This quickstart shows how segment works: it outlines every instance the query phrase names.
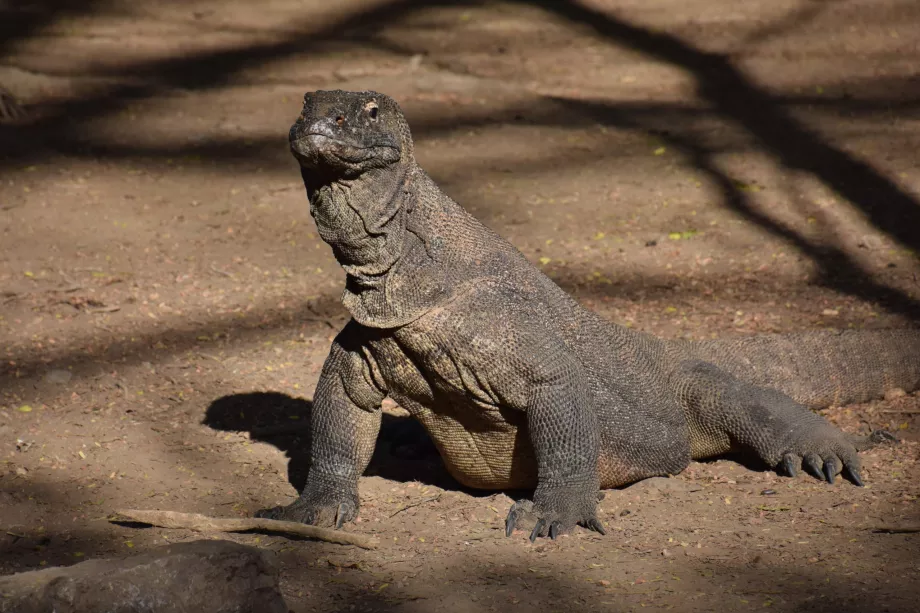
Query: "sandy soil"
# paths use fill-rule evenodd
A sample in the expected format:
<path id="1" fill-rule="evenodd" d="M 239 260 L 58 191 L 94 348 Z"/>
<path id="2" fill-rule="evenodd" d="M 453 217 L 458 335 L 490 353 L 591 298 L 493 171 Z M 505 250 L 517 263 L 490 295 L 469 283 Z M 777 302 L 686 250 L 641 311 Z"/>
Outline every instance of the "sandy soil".
<path id="1" fill-rule="evenodd" d="M 241 1 L 56 2 L 0 2 L 0 83 L 23 104 L 27 116 L 0 126 L 0 572 L 13 572 L 200 538 L 189 532 L 112 525 L 105 518 L 117 508 L 169 509 L 236 518 L 293 498 L 304 477 L 303 431 L 316 378 L 332 337 L 348 317 L 338 300 L 344 276 L 315 232 L 286 138 L 304 91 L 317 88 L 376 89 L 397 97 L 411 120 L 420 162 L 450 195 L 511 241 L 584 304 L 619 322 L 668 337 L 698 338 L 824 327 L 916 326 L 920 314 L 920 171 L 915 154 L 920 130 L 920 5 L 912 0 L 794 1 L 677 0 L 597 2 Z M 916 611 L 920 588 L 920 533 L 878 533 L 877 528 L 920 526 L 920 394 L 824 411 L 848 432 L 888 427 L 905 442 L 864 454 L 867 488 L 788 478 L 729 459 L 694 464 L 677 478 L 650 480 L 609 494 L 600 505 L 607 537 L 583 532 L 531 545 L 523 532 L 504 539 L 502 521 L 515 493 L 469 492 L 449 479 L 425 434 L 398 407 L 389 406 L 377 454 L 361 485 L 362 511 L 350 530 L 380 537 L 377 551 L 249 533 L 227 537 L 276 552 L 289 605 L 298 611 L 480 612 L 505 610 Z"/>

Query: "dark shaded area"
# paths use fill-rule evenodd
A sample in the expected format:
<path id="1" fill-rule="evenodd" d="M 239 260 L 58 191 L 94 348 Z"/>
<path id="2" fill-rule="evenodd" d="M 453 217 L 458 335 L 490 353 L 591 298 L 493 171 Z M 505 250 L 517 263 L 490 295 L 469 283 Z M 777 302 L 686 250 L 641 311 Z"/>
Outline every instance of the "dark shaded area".
<path id="1" fill-rule="evenodd" d="M 46 508 L 65 509 L 79 506 L 78 501 L 84 499 L 86 493 L 77 491 L 75 484 L 71 491 L 32 475 L 27 478 L 9 473 L 0 473 L 0 524 L 4 528 L 0 533 L 0 564 L 4 572 L 17 572 L 40 569 L 40 564 L 51 556 L 51 565 L 65 566 L 88 559 L 83 555 L 75 556 L 71 553 L 78 551 L 91 558 L 111 555 L 117 551 L 115 544 L 102 536 L 103 531 L 82 526 L 72 531 L 48 531 L 32 517 L 19 518 L 12 515 L 12 507 L 22 504 L 40 505 Z"/>
<path id="2" fill-rule="evenodd" d="M 4 2 L 0 7 L 0 55 L 4 54 L 10 47 L 18 41 L 30 38 L 39 32 L 43 28 L 64 17 L 91 13 L 108 3 L 95 0 L 35 0 L 28 2 Z"/>
<path id="3" fill-rule="evenodd" d="M 310 464 L 310 420 L 312 402 L 279 393 L 252 392 L 225 396 L 212 402 L 207 409 L 203 423 L 214 429 L 225 431 L 248 431 L 252 439 L 274 445 L 289 458 L 288 473 L 289 483 L 298 491 L 303 490 Z M 414 419 L 383 413 L 381 427 L 374 453 L 365 474 L 400 482 L 416 481 L 454 491 L 468 491 L 448 474 L 435 446 L 421 424 Z"/>

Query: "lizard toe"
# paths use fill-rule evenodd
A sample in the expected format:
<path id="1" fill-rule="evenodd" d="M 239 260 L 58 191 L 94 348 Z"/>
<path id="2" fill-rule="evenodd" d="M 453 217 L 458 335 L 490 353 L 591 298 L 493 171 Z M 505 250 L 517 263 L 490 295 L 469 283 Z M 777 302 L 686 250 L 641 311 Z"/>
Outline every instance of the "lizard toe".
<path id="1" fill-rule="evenodd" d="M 804 454 L 802 464 L 804 469 L 815 478 L 823 480 L 824 479 L 823 468 L 823 462 L 821 458 L 817 453 L 810 451 Z"/>
<path id="2" fill-rule="evenodd" d="M 798 475 L 798 470 L 801 466 L 801 458 L 796 454 L 792 452 L 786 452 L 783 456 L 781 464 L 784 472 L 788 477 L 794 478 Z"/>
<path id="3" fill-rule="evenodd" d="M 522 500 L 514 503 L 511 507 L 505 521 L 505 531 L 506 537 L 510 537 L 522 520 L 533 515 L 533 502 L 528 500 Z"/>
<path id="4" fill-rule="evenodd" d="M 603 535 L 606 534 L 603 525 L 596 515 L 596 503 L 586 507 L 576 502 L 579 498 L 570 496 L 552 496 L 541 502 L 522 500 L 514 503 L 509 511 L 505 521 L 505 534 L 510 537 L 515 530 L 530 521 L 534 523 L 529 535 L 529 540 L 534 543 L 537 538 L 546 537 L 556 540 L 559 536 L 571 532 L 578 525 Z"/>
<path id="5" fill-rule="evenodd" d="M 837 475 L 841 474 L 856 485 L 862 486 L 862 479 L 860 473 L 861 464 L 858 453 L 861 443 L 852 437 L 828 425 L 816 428 L 804 429 L 789 444 L 778 463 L 778 469 L 790 476 L 795 476 L 799 466 L 813 477 L 834 485 Z"/>
<path id="6" fill-rule="evenodd" d="M 841 469 L 841 463 L 834 455 L 824 460 L 823 471 L 825 478 L 829 484 L 834 484 L 835 478 Z"/>
<path id="7" fill-rule="evenodd" d="M 596 518 L 590 518 L 585 522 L 584 527 L 588 529 L 598 533 L 602 535 L 606 535 L 606 532 L 601 522 Z"/>
<path id="8" fill-rule="evenodd" d="M 539 537 L 544 535 L 547 525 L 547 520 L 541 517 L 537 520 L 533 529 L 530 535 L 529 539 L 532 543 Z"/>
<path id="9" fill-rule="evenodd" d="M 258 510 L 255 514 L 256 518 L 270 519 L 284 521 L 292 521 L 307 524 L 313 524 L 314 516 L 310 509 L 300 506 L 296 502 L 290 505 L 272 507 Z"/>
<path id="10" fill-rule="evenodd" d="M 350 501 L 328 504 L 313 504 L 309 501 L 301 498 L 287 506 L 279 506 L 260 510 L 256 512 L 255 516 L 261 518 L 295 522 L 311 525 L 340 528 L 347 522 L 352 521 L 357 515 L 357 506 Z"/>
<path id="11" fill-rule="evenodd" d="M 844 472 L 846 477 L 855 485 L 859 487 L 865 487 L 861 477 L 859 468 L 858 463 L 854 465 L 850 463 L 845 463 L 844 468 Z"/>

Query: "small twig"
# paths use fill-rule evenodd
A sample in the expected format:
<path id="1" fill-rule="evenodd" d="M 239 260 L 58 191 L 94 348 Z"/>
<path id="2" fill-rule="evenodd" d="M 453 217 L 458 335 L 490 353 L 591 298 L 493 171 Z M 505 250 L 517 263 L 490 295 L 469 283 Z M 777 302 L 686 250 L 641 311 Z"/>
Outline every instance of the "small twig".
<path id="1" fill-rule="evenodd" d="M 227 277 L 233 280 L 236 280 L 236 277 L 231 273 L 222 270 L 216 267 L 216 265 L 211 265 L 210 270 L 219 274 Z"/>
<path id="2" fill-rule="evenodd" d="M 377 545 L 374 539 L 368 536 L 293 522 L 258 518 L 214 518 L 202 515 L 167 511 L 145 510 L 121 510 L 109 518 L 109 522 L 138 522 L 164 528 L 188 529 L 200 532 L 238 532 L 257 531 L 305 537 L 338 544 L 353 545 L 367 549 L 376 549 Z"/>
<path id="3" fill-rule="evenodd" d="M 71 286 L 78 286 L 77 282 L 66 273 L 62 270 L 58 270 L 59 276 L 64 280 Z M 70 291 L 65 289 L 64 291 Z"/>
<path id="4" fill-rule="evenodd" d="M 882 409 L 877 411 L 880 413 L 891 414 L 920 414 L 920 409 Z"/>
<path id="5" fill-rule="evenodd" d="M 410 508 L 416 507 L 426 503 L 435 501 L 441 498 L 442 493 L 437 494 L 437 495 L 423 499 L 414 503 L 409 504 L 402 507 L 392 514 L 390 517 L 391 519 L 400 513 Z"/>
<path id="6" fill-rule="evenodd" d="M 119 311 L 122 307 L 115 305 L 108 306 L 104 306 L 95 308 L 87 308 L 85 312 L 94 314 L 109 313 Z"/>

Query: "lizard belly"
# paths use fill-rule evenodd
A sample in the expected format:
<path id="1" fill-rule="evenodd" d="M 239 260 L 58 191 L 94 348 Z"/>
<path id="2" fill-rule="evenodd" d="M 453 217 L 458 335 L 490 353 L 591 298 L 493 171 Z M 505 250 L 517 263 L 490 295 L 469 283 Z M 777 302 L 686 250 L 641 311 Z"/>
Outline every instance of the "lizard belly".
<path id="1" fill-rule="evenodd" d="M 483 489 L 522 488 L 535 487 L 537 482 L 536 460 L 526 429 L 526 417 L 524 412 L 500 406 L 488 392 L 478 387 L 473 377 L 459 371 L 455 360 L 446 352 L 433 351 L 427 342 L 423 345 L 427 350 L 423 357 L 416 355 L 411 360 L 404 346 L 389 338 L 385 345 L 378 345 L 375 352 L 380 374 L 386 382 L 389 395 L 423 425 L 439 451 L 450 474 L 459 482 L 468 487 Z"/>
<path id="2" fill-rule="evenodd" d="M 442 398 L 428 405 L 409 399 L 394 399 L 422 423 L 438 449 L 450 474 L 459 482 L 468 487 L 482 489 L 532 488 L 537 484 L 536 460 L 524 424 L 514 423 L 524 417 L 502 409 L 486 408 L 455 398 Z"/>

